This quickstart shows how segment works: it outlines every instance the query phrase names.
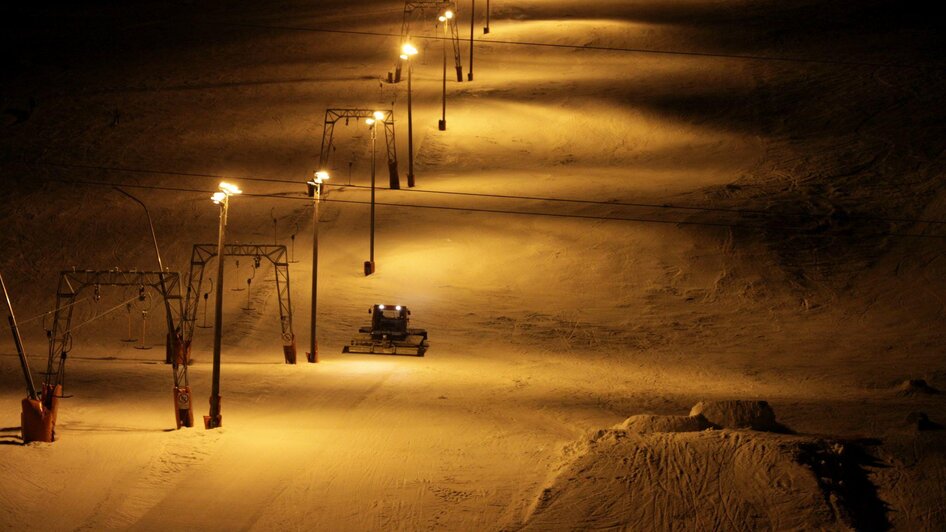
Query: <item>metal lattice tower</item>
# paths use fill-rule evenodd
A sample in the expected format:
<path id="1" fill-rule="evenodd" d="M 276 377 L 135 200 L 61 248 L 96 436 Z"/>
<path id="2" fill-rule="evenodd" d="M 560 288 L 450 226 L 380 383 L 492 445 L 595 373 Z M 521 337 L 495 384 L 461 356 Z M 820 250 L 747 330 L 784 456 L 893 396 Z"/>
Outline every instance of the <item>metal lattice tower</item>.
<path id="1" fill-rule="evenodd" d="M 341 119 L 345 119 L 347 125 L 349 119 L 361 120 L 367 118 L 373 117 L 374 109 L 348 108 L 331 108 L 326 110 L 320 154 L 319 169 L 325 169 L 328 161 L 334 138 L 334 126 Z M 383 121 L 385 133 L 389 174 L 389 188 L 394 189 L 400 189 L 398 170 L 398 166 L 395 139 L 394 115 L 392 109 L 380 110 L 384 115 Z"/>
<path id="2" fill-rule="evenodd" d="M 431 11 L 439 15 L 448 9 L 454 12 L 454 20 L 457 20 L 457 5 L 451 1 L 414 1 L 406 0 L 404 9 L 399 49 L 405 43 L 409 42 L 411 37 L 411 22 L 422 17 L 430 16 L 430 20 L 436 20 L 436 16 L 431 15 Z M 463 81 L 458 29 L 456 22 L 450 24 L 451 32 L 450 38 L 453 46 L 456 71 L 458 83 Z M 398 83 L 401 79 L 402 65 L 403 61 L 399 58 L 394 66 L 394 73 L 388 72 L 388 83 Z"/>
<path id="3" fill-rule="evenodd" d="M 292 324 L 292 313 L 287 255 L 286 247 L 282 245 L 242 244 L 226 244 L 224 248 L 224 256 L 249 256 L 260 259 L 265 258 L 273 264 L 278 298 L 282 341 L 286 363 L 295 364 L 296 348 Z M 217 255 L 217 244 L 195 244 L 193 248 L 184 308 L 183 331 L 184 341 L 189 345 L 193 338 L 204 268 L 209 261 Z M 219 291 L 223 287 L 214 287 Z"/>
<path id="4" fill-rule="evenodd" d="M 159 293 L 164 301 L 168 323 L 166 362 L 172 364 L 177 410 L 177 426 L 192 426 L 193 420 L 191 408 L 187 369 L 189 354 L 189 340 L 185 342 L 181 335 L 183 314 L 179 272 L 133 271 L 110 270 L 106 271 L 61 271 L 57 292 L 56 305 L 52 328 L 49 333 L 49 354 L 43 389 L 43 401 L 49 404 L 56 389 L 63 386 L 66 357 L 72 342 L 72 320 L 76 299 L 85 288 L 94 287 L 96 291 L 102 286 L 137 287 L 141 289 L 148 287 Z"/>

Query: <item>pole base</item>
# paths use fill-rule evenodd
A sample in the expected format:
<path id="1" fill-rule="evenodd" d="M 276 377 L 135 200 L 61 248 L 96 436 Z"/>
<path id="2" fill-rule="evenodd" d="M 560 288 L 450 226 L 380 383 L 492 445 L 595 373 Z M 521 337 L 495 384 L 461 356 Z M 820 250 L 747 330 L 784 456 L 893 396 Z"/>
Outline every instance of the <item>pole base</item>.
<path id="1" fill-rule="evenodd" d="M 222 414 L 220 414 L 220 410 L 221 396 L 211 396 L 209 401 L 210 403 L 210 415 L 203 416 L 205 429 L 212 429 L 222 427 Z"/>
<path id="2" fill-rule="evenodd" d="M 414 175 L 413 173 L 409 173 L 407 177 L 408 187 L 411 188 L 415 186 L 415 182 Z"/>
<path id="3" fill-rule="evenodd" d="M 389 174 L 389 188 L 396 190 L 400 189 L 400 184 L 397 164 L 397 160 L 388 160 Z"/>
<path id="4" fill-rule="evenodd" d="M 297 355 L 297 351 L 294 339 L 290 345 L 284 345 L 283 347 L 285 362 L 287 364 L 296 364 Z"/>
<path id="5" fill-rule="evenodd" d="M 317 341 L 314 337 L 315 335 L 313 334 L 312 346 L 313 352 L 306 352 L 306 358 L 309 363 L 318 363 L 318 346 Z"/>
<path id="6" fill-rule="evenodd" d="M 368 276 L 374 273 L 375 271 L 375 263 L 372 261 L 365 261 L 364 264 L 364 276 Z"/>
<path id="7" fill-rule="evenodd" d="M 438 120 L 438 129 L 441 131 L 445 131 L 446 129 L 446 123 L 445 119 L 443 120 Z"/>
<path id="8" fill-rule="evenodd" d="M 35 400 L 27 398 L 22 400 L 21 424 L 21 435 L 24 444 L 36 441 L 41 442 L 53 442 L 55 439 L 55 426 L 58 397 L 52 397 L 53 404 L 53 408 L 49 409 L 45 409 L 41 400 Z"/>
<path id="9" fill-rule="evenodd" d="M 173 392 L 175 407 L 177 428 L 193 426 L 193 416 L 191 396 L 191 391 L 188 385 L 183 387 L 174 387 Z"/>
<path id="10" fill-rule="evenodd" d="M 473 81 L 473 72 L 471 71 L 472 72 L 468 72 L 467 79 L 469 81 Z"/>
<path id="11" fill-rule="evenodd" d="M 463 67 L 457 66 L 456 69 L 457 76 L 457 80 L 458 82 L 462 82 L 463 81 L 462 68 Z"/>
<path id="12" fill-rule="evenodd" d="M 222 415 L 214 416 L 205 415 L 203 417 L 205 429 L 209 430 L 222 427 Z"/>
<path id="13" fill-rule="evenodd" d="M 483 34 L 489 34 L 490 30 L 490 28 L 488 26 L 483 28 Z"/>

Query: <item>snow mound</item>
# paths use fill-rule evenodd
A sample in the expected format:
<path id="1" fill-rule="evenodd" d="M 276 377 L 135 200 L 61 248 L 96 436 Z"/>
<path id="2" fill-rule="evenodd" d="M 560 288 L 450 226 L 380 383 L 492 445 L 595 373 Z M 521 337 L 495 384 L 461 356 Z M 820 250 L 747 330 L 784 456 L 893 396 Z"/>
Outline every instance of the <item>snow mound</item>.
<path id="1" fill-rule="evenodd" d="M 714 427 L 704 416 L 699 414 L 690 416 L 656 415 L 643 414 L 630 417 L 616 427 L 622 429 L 642 434 L 662 432 L 697 432 Z"/>
<path id="2" fill-rule="evenodd" d="M 917 395 L 927 395 L 938 394 L 939 390 L 931 386 L 924 379 L 907 379 L 897 386 L 897 396 L 906 397 Z"/>
<path id="3" fill-rule="evenodd" d="M 701 415 L 716 427 L 733 429 L 748 428 L 755 430 L 780 432 L 784 430 L 776 421 L 774 410 L 769 405 L 766 401 L 729 400 L 721 401 L 702 401 L 698 403 L 691 409 L 690 416 Z"/>
<path id="4" fill-rule="evenodd" d="M 843 528 L 874 519 L 884 519 L 882 515 L 863 515 L 859 508 L 849 508 L 847 501 L 860 500 L 865 492 L 871 504 L 870 490 L 848 493 L 865 483 L 866 477 L 855 460 L 850 460 L 844 445 L 798 436 L 750 431 L 714 430 L 690 432 L 644 434 L 622 429 L 601 430 L 567 450 L 568 461 L 542 492 L 522 528 L 528 530 L 624 529 L 635 530 L 727 530 L 792 529 L 803 530 Z M 633 425 L 649 418 L 637 417 L 627 420 Z"/>

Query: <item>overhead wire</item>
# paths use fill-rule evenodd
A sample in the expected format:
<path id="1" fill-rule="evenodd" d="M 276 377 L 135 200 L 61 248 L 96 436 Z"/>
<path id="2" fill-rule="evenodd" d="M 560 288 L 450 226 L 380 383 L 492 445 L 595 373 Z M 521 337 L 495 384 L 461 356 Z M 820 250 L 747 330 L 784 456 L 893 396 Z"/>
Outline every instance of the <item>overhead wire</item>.
<path id="1" fill-rule="evenodd" d="M 581 199 L 544 196 L 533 196 L 440 190 L 414 189 L 399 189 L 400 192 L 411 193 L 528 201 L 539 201 L 621 207 L 651 208 L 665 210 L 680 210 L 704 212 L 720 212 L 747 215 L 755 215 L 773 217 L 812 217 L 812 213 L 792 212 L 778 212 L 756 209 L 713 207 L 694 205 L 678 205 L 666 203 L 650 203 Z M 105 171 L 220 179 L 226 179 L 281 184 L 302 185 L 300 180 L 230 176 L 218 174 L 172 171 L 126 167 L 117 167 L 87 164 L 52 162 L 36 162 L 27 164 L 56 167 L 86 169 Z M 937 220 L 880 216 L 876 215 L 851 213 L 846 215 L 848 218 L 900 223 L 911 223 L 937 225 L 946 225 L 946 220 Z M 325 187 L 371 189 L 369 185 L 337 184 L 326 182 Z M 179 190 L 174 187 L 167 187 L 167 190 Z"/>
<path id="2" fill-rule="evenodd" d="M 479 39 L 480 44 L 491 44 L 593 50 L 615 52 L 712 57 L 747 60 L 880 67 L 918 67 L 927 65 L 914 65 L 823 59 L 701 52 L 674 50 L 552 43 L 490 39 Z M 808 213 L 792 213 L 713 207 L 616 202 L 562 198 L 523 196 L 415 189 L 408 192 L 532 201 L 562 202 L 617 207 L 632 207 L 758 215 L 773 217 L 815 217 Z M 638 222 L 733 227 L 774 228 L 767 224 L 741 224 L 687 220 L 663 220 L 651 218 L 585 215 L 531 211 L 514 211 L 497 209 L 375 202 L 379 205 L 413 208 L 456 210 L 476 212 Z M 222 22 L 221 25 L 290 31 L 300 31 L 400 38 L 400 34 L 382 32 L 229 22 Z M 53 162 L 39 164 L 62 167 L 118 171 L 162 175 L 176 175 L 189 177 L 222 178 L 229 177 L 216 174 L 185 172 L 171 172 L 149 169 L 115 167 Z M 855 214 L 847 217 L 890 222 L 909 223 L 944 224 L 944 221 L 881 217 Z M 146 189 L 184 192 L 209 192 L 203 190 L 164 186 L 124 185 Z M 297 184 L 299 181 L 264 178 L 240 177 L 245 181 Z M 884 233 L 884 236 L 903 236 L 929 238 L 943 238 L 938 236 L 912 233 Z M 266 197 L 293 200 L 292 196 L 266 194 L 244 194 L 251 197 Z M 99 185 L 114 185 L 112 183 L 70 180 L 61 180 L 76 184 Z M 341 203 L 362 204 L 367 202 L 326 198 L 322 200 Z M 449 37 L 433 36 L 421 36 L 425 39 L 442 40 Z M 360 185 L 345 185 L 354 188 L 368 188 Z"/>
<path id="3" fill-rule="evenodd" d="M 548 197 L 538 196 L 526 196 L 434 190 L 416 189 L 401 190 L 405 192 L 412 193 L 443 194 L 447 195 L 522 200 L 556 202 L 612 206 L 652 208 L 675 210 L 684 210 L 710 212 L 720 212 L 771 216 L 812 217 L 811 213 L 787 212 L 776 212 L 763 210 L 697 206 L 692 205 L 654 204 L 631 202 Z M 872 219 L 881 221 L 911 223 L 946 224 L 946 221 L 934 220 L 883 217 L 868 215 L 850 214 L 848 218 Z M 331 186 L 370 189 L 368 185 L 337 185 L 330 183 L 325 184 Z"/>
<path id="4" fill-rule="evenodd" d="M 129 299 L 120 303 L 117 305 L 103 312 L 97 314 L 88 320 L 84 321 L 77 325 L 71 326 L 68 330 L 63 333 L 64 335 L 73 333 L 73 332 L 81 327 L 106 315 L 126 305 L 139 297 L 136 295 Z"/>
<path id="5" fill-rule="evenodd" d="M 746 54 L 732 54 L 713 52 L 700 52 L 684 50 L 672 50 L 653 48 L 637 48 L 586 44 L 580 45 L 574 44 L 488 39 L 481 39 L 475 42 L 482 44 L 495 44 L 517 46 L 542 47 L 629 53 L 702 57 L 758 61 L 798 63 L 879 68 L 928 68 L 935 65 L 888 63 L 850 60 L 773 56 Z M 260 24 L 241 22 L 219 22 L 220 25 L 287 31 L 310 32 L 401 38 L 400 34 L 386 32 L 293 26 Z M 434 36 L 412 36 L 417 39 L 438 40 L 448 40 L 452 37 Z"/>
<path id="6" fill-rule="evenodd" d="M 81 302 L 87 300 L 90 296 L 85 296 L 85 297 L 53 310 L 48 311 L 32 317 L 28 319 L 24 320 L 18 320 L 19 324 L 25 324 L 43 318 L 60 310 L 68 308 Z"/>
<path id="7" fill-rule="evenodd" d="M 375 201 L 375 206 L 381 206 L 414 209 L 425 209 L 482 213 L 565 218 L 604 221 L 614 221 L 696 226 L 773 230 L 798 233 L 810 237 L 824 237 L 839 236 L 830 232 L 812 233 L 802 227 L 704 221 L 694 220 L 670 220 L 653 218 L 595 215 L 533 211 L 523 211 L 460 206 L 396 203 Z M 150 190 L 211 194 L 216 190 L 136 184 L 122 184 L 126 187 Z M 305 201 L 313 201 L 302 192 L 297 195 L 253 193 L 242 192 L 241 197 Z M 946 235 L 937 235 L 918 233 L 875 232 L 870 234 L 880 237 L 895 237 L 933 239 L 946 239 Z M 113 187 L 114 183 L 97 181 L 50 178 L 46 180 L 76 185 Z M 322 198 L 321 202 L 361 205 L 370 205 L 371 201 Z M 812 216 L 812 219 L 820 219 L 824 217 Z"/>

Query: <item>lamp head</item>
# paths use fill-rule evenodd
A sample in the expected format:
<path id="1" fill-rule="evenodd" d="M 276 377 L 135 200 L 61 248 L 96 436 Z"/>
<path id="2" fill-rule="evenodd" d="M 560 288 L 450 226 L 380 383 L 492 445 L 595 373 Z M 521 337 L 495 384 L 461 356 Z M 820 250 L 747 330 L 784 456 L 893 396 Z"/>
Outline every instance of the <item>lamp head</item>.
<path id="1" fill-rule="evenodd" d="M 401 57 L 405 59 L 409 58 L 414 55 L 418 54 L 418 50 L 410 43 L 406 43 L 402 45 L 401 52 Z"/>
<path id="2" fill-rule="evenodd" d="M 324 181 L 329 179 L 329 173 L 323 170 L 315 171 L 313 179 L 306 181 L 307 189 L 308 196 L 314 198 L 318 189 L 320 191 L 322 185 Z"/>
<path id="3" fill-rule="evenodd" d="M 454 13 L 450 10 L 446 10 L 448 11 L 445 11 L 444 16 L 448 20 L 453 18 L 454 17 Z"/>
<path id="4" fill-rule="evenodd" d="M 218 205 L 222 204 L 227 197 L 226 193 L 218 191 L 214 193 L 211 197 L 213 203 Z"/>
<path id="5" fill-rule="evenodd" d="M 381 121 L 385 118 L 385 114 L 383 112 L 379 111 L 374 111 L 373 114 L 373 118 L 377 121 Z"/>
<path id="6" fill-rule="evenodd" d="M 241 194 L 242 190 L 238 187 L 230 183 L 224 182 L 220 182 L 219 187 L 220 191 L 227 195 L 227 196 Z"/>

